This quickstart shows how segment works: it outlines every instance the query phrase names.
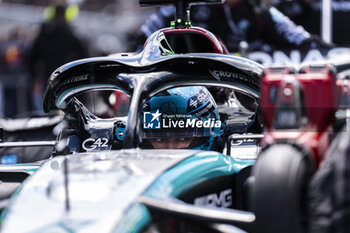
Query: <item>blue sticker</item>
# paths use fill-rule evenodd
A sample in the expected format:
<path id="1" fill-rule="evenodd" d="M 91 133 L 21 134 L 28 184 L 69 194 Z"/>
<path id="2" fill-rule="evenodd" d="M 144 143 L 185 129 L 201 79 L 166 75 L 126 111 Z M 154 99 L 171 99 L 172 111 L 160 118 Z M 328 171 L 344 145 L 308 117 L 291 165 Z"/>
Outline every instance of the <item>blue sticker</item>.
<path id="1" fill-rule="evenodd" d="M 9 155 L 3 155 L 1 158 L 1 164 L 16 164 L 17 162 L 17 156 L 16 154 L 13 154 Z"/>
<path id="2" fill-rule="evenodd" d="M 117 132 L 115 133 L 118 140 L 123 141 L 125 132 L 125 128 L 119 128 L 115 131 Z"/>

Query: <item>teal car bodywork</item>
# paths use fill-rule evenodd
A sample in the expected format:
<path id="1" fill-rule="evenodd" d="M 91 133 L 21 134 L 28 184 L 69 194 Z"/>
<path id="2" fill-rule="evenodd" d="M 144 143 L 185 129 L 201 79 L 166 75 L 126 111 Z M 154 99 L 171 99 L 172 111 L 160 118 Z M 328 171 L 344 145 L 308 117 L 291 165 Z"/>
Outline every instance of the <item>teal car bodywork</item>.
<path id="1" fill-rule="evenodd" d="M 98 152 L 93 154 L 82 154 L 78 156 L 57 157 L 47 162 L 33 175 L 27 179 L 20 191 L 13 196 L 13 201 L 7 211 L 2 215 L 2 232 L 50 232 L 54 230 L 61 232 L 89 232 L 93 229 L 103 232 L 147 232 L 147 228 L 154 224 L 152 214 L 147 207 L 137 200 L 141 196 L 161 200 L 176 199 L 181 202 L 185 202 L 182 197 L 187 193 L 195 192 L 200 196 L 206 194 L 201 191 L 194 191 L 197 187 L 213 180 L 224 177 L 232 179 L 243 169 L 253 164 L 254 160 L 240 161 L 216 152 L 185 150 L 146 150 L 132 149 L 123 151 Z M 233 203 L 228 208 L 233 208 L 234 190 L 233 188 L 225 198 Z M 226 188 L 219 185 L 210 193 L 220 197 L 220 191 Z M 63 165 L 65 159 L 69 168 L 65 176 Z M 221 203 L 212 203 L 212 206 L 223 207 Z M 66 176 L 70 179 L 66 187 L 64 181 Z M 69 210 L 66 209 L 67 200 L 69 204 Z M 65 197 L 65 189 L 69 191 Z M 188 204 L 196 204 L 189 201 Z"/>

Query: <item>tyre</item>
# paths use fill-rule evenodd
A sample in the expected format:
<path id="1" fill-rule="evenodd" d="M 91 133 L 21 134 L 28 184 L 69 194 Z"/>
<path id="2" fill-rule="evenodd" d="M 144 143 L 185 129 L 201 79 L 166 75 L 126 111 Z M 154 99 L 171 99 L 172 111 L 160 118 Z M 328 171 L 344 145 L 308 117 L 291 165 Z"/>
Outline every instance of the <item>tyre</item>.
<path id="1" fill-rule="evenodd" d="M 307 185 L 314 171 L 313 162 L 310 155 L 308 155 L 300 149 L 295 146 L 288 144 L 274 144 L 267 148 L 261 153 L 253 167 L 252 175 L 256 178 L 251 191 L 251 201 L 253 210 L 256 216 L 256 232 L 281 233 L 300 233 L 305 232 Z"/>

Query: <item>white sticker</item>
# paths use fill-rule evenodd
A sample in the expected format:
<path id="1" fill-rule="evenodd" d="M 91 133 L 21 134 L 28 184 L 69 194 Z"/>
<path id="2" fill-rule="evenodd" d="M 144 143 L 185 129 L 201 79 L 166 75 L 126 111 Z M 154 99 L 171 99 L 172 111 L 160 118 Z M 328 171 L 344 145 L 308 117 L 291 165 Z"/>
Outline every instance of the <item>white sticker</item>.
<path id="1" fill-rule="evenodd" d="M 108 141 L 110 141 L 106 138 L 88 138 L 90 139 L 86 139 L 82 144 L 83 149 L 87 151 L 91 151 L 96 149 L 100 149 L 107 148 L 108 146 Z"/>

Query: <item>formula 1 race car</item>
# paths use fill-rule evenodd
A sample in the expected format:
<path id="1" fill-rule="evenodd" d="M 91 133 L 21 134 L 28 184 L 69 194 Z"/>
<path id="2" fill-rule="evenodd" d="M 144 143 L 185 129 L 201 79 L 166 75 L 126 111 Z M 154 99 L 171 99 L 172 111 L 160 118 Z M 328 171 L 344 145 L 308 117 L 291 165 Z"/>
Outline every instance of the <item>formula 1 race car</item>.
<path id="1" fill-rule="evenodd" d="M 106 57 L 84 59 L 69 63 L 57 69 L 50 78 L 44 101 L 45 112 L 58 109 L 64 112 L 64 128 L 59 135 L 51 158 L 34 164 L 1 165 L 0 172 L 5 175 L 14 174 L 19 182 L 25 180 L 13 195 L 1 216 L 1 232 L 54 232 L 58 231 L 93 232 L 238 232 L 238 228 L 248 231 L 254 230 L 255 215 L 249 211 L 248 195 L 250 170 L 260 149 L 261 125 L 258 115 L 259 85 L 263 70 L 262 66 L 250 60 L 229 55 L 223 44 L 212 34 L 204 29 L 189 27 L 187 20 L 182 20 L 181 10 L 186 10 L 190 1 L 176 1 L 178 17 L 173 29 L 163 29 L 150 36 L 141 54 L 122 54 Z M 162 1 L 141 1 L 141 3 L 152 4 Z"/>
<path id="2" fill-rule="evenodd" d="M 12 198 L 0 201 L 2 232 L 223 232 L 302 232 L 305 228 L 304 208 L 300 208 L 304 203 L 306 185 L 315 168 L 321 164 L 331 137 L 329 132 L 338 102 L 347 105 L 348 97 L 345 92 L 348 84 L 344 78 L 338 87 L 345 96 L 336 98 L 335 75 L 332 65 L 304 66 L 297 71 L 286 67 L 265 69 L 260 65 L 248 59 L 229 55 L 225 46 L 216 36 L 204 29 L 191 26 L 187 14 L 189 4 L 201 2 L 213 3 L 222 1 L 186 0 L 180 1 L 140 0 L 143 5 L 171 3 L 176 4 L 176 17 L 172 27 L 159 30 L 149 37 L 142 52 L 138 54 L 122 53 L 106 57 L 92 58 L 75 61 L 60 67 L 50 77 L 44 101 L 44 111 L 56 110 L 64 112 L 61 130 L 50 158 L 33 163 L 0 166 L 2 181 L 0 188 L 7 184 L 9 188 L 3 198 L 12 193 Z M 265 137 L 261 134 L 263 129 L 260 113 L 264 116 Z M 321 98 L 313 106 L 312 98 Z M 321 83 L 317 90 L 309 91 Z M 40 144 L 52 145 L 51 141 Z"/>

